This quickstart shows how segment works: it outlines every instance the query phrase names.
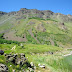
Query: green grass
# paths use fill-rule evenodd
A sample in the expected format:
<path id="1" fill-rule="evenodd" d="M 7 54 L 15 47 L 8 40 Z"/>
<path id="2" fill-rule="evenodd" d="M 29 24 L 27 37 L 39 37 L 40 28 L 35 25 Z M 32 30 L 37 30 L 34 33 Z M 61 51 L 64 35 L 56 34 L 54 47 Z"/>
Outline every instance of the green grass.
<path id="1" fill-rule="evenodd" d="M 59 26 L 58 22 L 51 19 L 46 20 L 40 19 L 42 18 L 32 17 L 34 18 L 24 19 L 19 20 L 20 22 L 20 24 L 18 24 L 18 20 L 14 23 L 14 27 L 9 31 L 14 30 L 16 31 L 14 35 L 18 36 L 23 37 L 24 34 L 26 34 L 26 37 L 28 41 L 27 42 L 27 43 L 31 43 L 36 44 L 37 43 L 35 39 L 32 37 L 31 36 L 28 31 L 30 29 L 32 29 L 32 31 L 35 37 L 37 37 L 37 38 L 41 44 L 46 44 L 51 45 L 50 40 L 49 42 L 49 38 L 53 41 L 55 46 L 59 46 L 61 44 L 66 46 L 68 44 L 72 45 L 72 29 L 71 31 L 72 27 L 71 23 L 65 23 L 65 25 L 67 28 L 67 30 L 63 30 L 59 28 L 60 24 Z M 36 27 L 40 24 L 44 25 L 42 26 L 47 30 L 44 32 L 42 32 L 41 29 L 39 30 L 38 31 Z M 2 25 L 4 26 L 1 26 L 0 30 L 2 31 L 2 28 L 4 30 L 5 29 L 6 31 L 6 27 L 8 30 L 8 26 L 7 28 L 8 25 L 10 29 L 11 25 L 11 23 L 10 25 L 8 21 L 6 26 Z M 34 24 L 28 25 L 28 24 L 30 21 L 36 23 Z M 59 43 L 58 45 L 56 44 Z M 47 23 L 48 21 L 48 25 Z"/>
<path id="2" fill-rule="evenodd" d="M 35 53 L 40 53 L 49 52 L 47 51 L 53 52 L 62 50 L 63 49 L 55 46 L 47 45 L 42 45 L 38 44 L 40 45 L 34 44 L 24 44 L 24 48 L 21 48 L 21 46 L 16 45 L 16 49 L 13 51 L 16 53 L 23 53 L 28 54 L 33 53 L 37 54 Z M 16 44 L 0 44 L 0 49 L 1 49 L 5 50 L 6 54 L 8 51 L 9 53 L 13 50 L 10 49 Z"/>
<path id="3" fill-rule="evenodd" d="M 45 45 L 35 44 L 28 44 L 24 43 L 24 48 L 22 48 L 22 47 L 17 45 L 18 44 L 0 44 L 0 49 L 4 50 L 4 52 L 8 54 L 12 52 L 14 53 L 12 54 L 17 53 L 25 53 L 26 57 L 28 57 L 28 61 L 30 62 L 34 62 L 34 63 L 36 66 L 38 70 L 42 70 L 38 67 L 39 62 L 41 64 L 45 64 L 47 68 L 48 67 L 52 72 L 71 72 L 72 71 L 71 66 L 72 68 L 72 56 L 64 57 L 56 55 L 55 54 L 51 55 L 49 54 L 45 56 L 44 53 L 47 52 L 54 52 L 54 53 L 59 51 L 59 52 L 63 50 L 63 48 L 58 47 L 49 45 Z M 17 70 L 18 70 L 18 67 L 20 66 L 16 66 L 11 63 L 6 63 L 5 61 L 5 57 L 4 56 L 0 56 L 0 63 L 6 64 L 9 68 L 10 72 L 11 72 L 11 71 L 13 68 Z M 16 45 L 16 48 L 15 50 L 11 50 L 14 45 Z M 12 67 L 9 66 L 12 65 Z M 30 55 L 33 54 L 35 55 Z"/>
<path id="4" fill-rule="evenodd" d="M 44 20 L 46 19 L 35 17 L 30 18 L 28 19 L 35 19 L 40 20 Z"/>
<path id="5" fill-rule="evenodd" d="M 40 64 L 44 64 L 53 72 L 71 72 L 72 70 L 71 66 L 72 68 L 72 56 L 65 57 L 65 58 L 53 55 L 44 56 L 42 55 L 36 55 L 32 56 L 29 56 L 33 58 L 33 59 L 29 61 L 33 61 L 37 66 L 40 62 Z"/>
<path id="6" fill-rule="evenodd" d="M 30 60 L 34 61 L 33 60 L 34 57 L 35 59 L 37 58 L 35 58 L 37 53 L 43 54 L 44 52 L 48 52 L 48 51 L 52 52 L 61 51 L 62 49 L 63 48 L 59 48 L 54 46 L 43 45 L 31 44 L 24 44 L 24 48 L 22 48 L 22 47 L 17 45 L 17 44 L 0 44 L 0 49 L 4 50 L 4 52 L 8 54 L 12 52 L 13 54 L 18 53 L 25 53 L 26 57 L 28 56 L 30 58 L 28 59 L 30 63 L 31 61 Z M 15 64 L 5 62 L 6 60 L 4 56 L 5 55 L 1 56 L 0 57 L 0 63 L 6 64 L 9 68 L 9 71 L 11 72 L 11 71 L 13 68 L 17 70 L 18 70 L 18 66 L 13 65 Z M 15 50 L 11 50 L 13 46 L 15 46 L 16 45 L 16 49 Z M 31 53 L 34 53 L 36 55 L 33 57 L 31 56 Z M 35 64 L 37 65 L 37 61 Z M 12 67 L 9 66 L 12 65 Z"/>

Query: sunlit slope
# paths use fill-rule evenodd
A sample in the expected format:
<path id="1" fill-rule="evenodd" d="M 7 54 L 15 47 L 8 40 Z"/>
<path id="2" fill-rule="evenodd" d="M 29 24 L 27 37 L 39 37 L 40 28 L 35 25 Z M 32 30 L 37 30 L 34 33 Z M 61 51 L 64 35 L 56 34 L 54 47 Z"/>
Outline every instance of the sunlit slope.
<path id="1" fill-rule="evenodd" d="M 72 44 L 72 36 L 71 38 L 72 34 L 72 29 L 71 31 L 72 26 L 71 23 L 67 22 L 69 23 L 63 23 L 55 20 L 49 19 L 45 20 L 40 18 L 33 18 L 21 19 L 15 20 L 14 16 L 12 19 L 11 17 L 11 19 L 6 21 L 6 22 L 1 25 L 0 26 L 0 31 L 3 32 L 4 30 L 4 38 L 8 40 L 13 40 L 22 42 L 21 41 L 23 42 L 32 43 L 42 44 L 55 45 L 57 46 L 70 45 Z"/>

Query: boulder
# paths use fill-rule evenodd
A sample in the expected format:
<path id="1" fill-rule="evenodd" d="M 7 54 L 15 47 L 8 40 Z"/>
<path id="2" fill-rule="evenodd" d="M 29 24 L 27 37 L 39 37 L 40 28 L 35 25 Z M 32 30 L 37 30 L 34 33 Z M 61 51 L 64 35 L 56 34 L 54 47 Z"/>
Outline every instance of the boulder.
<path id="1" fill-rule="evenodd" d="M 4 51 L 2 50 L 0 50 L 0 54 L 3 55 L 4 53 Z"/>
<path id="2" fill-rule="evenodd" d="M 33 62 L 29 63 L 32 65 L 30 66 L 34 66 L 34 63 Z"/>
<path id="3" fill-rule="evenodd" d="M 6 65 L 2 64 L 0 64 L 0 72 L 8 72 L 8 67 Z"/>
<path id="4" fill-rule="evenodd" d="M 45 64 L 42 65 L 40 64 L 37 65 L 41 68 L 45 68 Z"/>
<path id="5" fill-rule="evenodd" d="M 14 69 L 12 72 L 16 72 Z"/>

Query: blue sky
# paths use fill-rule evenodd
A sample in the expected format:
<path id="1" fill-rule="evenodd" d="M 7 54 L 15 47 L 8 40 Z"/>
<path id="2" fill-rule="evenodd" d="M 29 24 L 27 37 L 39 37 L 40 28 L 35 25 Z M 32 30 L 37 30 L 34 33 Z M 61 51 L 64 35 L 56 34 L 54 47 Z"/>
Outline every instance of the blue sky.
<path id="1" fill-rule="evenodd" d="M 9 12 L 13 11 L 17 11 L 21 9 L 19 8 L 25 8 L 32 9 L 45 10 L 50 10 L 56 13 L 69 14 L 71 14 L 72 16 L 72 0 L 0 0 L 0 11 Z"/>

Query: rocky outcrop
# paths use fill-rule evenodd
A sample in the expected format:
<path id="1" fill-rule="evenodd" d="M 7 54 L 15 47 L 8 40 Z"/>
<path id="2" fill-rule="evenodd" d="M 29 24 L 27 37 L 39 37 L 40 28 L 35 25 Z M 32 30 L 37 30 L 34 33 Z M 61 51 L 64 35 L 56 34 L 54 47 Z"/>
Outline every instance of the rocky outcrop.
<path id="1" fill-rule="evenodd" d="M 21 68 L 25 65 L 26 67 L 26 69 L 27 67 L 29 72 L 34 72 L 34 71 L 36 68 L 33 62 L 29 63 L 27 57 L 26 59 L 25 54 L 21 53 L 19 54 L 12 54 L 14 55 L 10 54 L 4 54 L 6 58 L 6 62 L 12 62 L 13 64 L 17 66 L 17 65 L 21 67 L 18 69 L 23 70 L 21 72 L 25 70 Z M 15 72 L 15 70 L 12 71 Z M 10 66 L 12 66 L 11 64 Z"/>
<path id="2" fill-rule="evenodd" d="M 0 11 L 0 16 L 3 15 L 8 14 L 5 12 Z"/>
<path id="3" fill-rule="evenodd" d="M 28 18 L 32 17 L 36 17 L 45 19 L 49 18 L 53 19 L 64 22 L 71 21 L 72 21 L 72 15 L 66 15 L 59 13 L 55 13 L 49 10 L 43 10 L 43 11 L 35 9 L 30 9 L 22 8 L 17 12 L 17 16 L 21 17 L 20 16 L 22 17 L 20 18 L 24 18 L 28 17 Z M 24 16 L 23 17 L 23 15 L 24 15 Z"/>
<path id="4" fill-rule="evenodd" d="M 13 15 L 14 15 L 18 12 L 12 11 L 14 12 L 10 12 L 9 11 L 8 16 Z"/>
<path id="5" fill-rule="evenodd" d="M 10 62 L 11 62 L 16 65 L 21 65 L 21 66 L 25 64 L 28 64 L 28 61 L 26 57 L 25 58 L 25 54 L 21 53 L 22 54 L 12 54 L 14 55 L 10 54 L 5 54 L 5 56 L 9 63 Z"/>
<path id="6" fill-rule="evenodd" d="M 13 15 L 15 15 L 15 17 L 17 20 L 22 19 L 30 18 L 35 17 L 46 19 L 48 18 L 57 20 L 63 22 L 72 21 L 72 15 L 66 15 L 59 13 L 55 13 L 49 10 L 43 10 L 31 9 L 21 8 L 19 11 L 15 12 L 15 11 L 7 13 L 0 11 L 0 15 L 3 15 L 8 14 L 8 16 Z"/>
<path id="7" fill-rule="evenodd" d="M 0 64 L 0 72 L 8 72 L 8 67 L 6 65 L 2 64 Z"/>

